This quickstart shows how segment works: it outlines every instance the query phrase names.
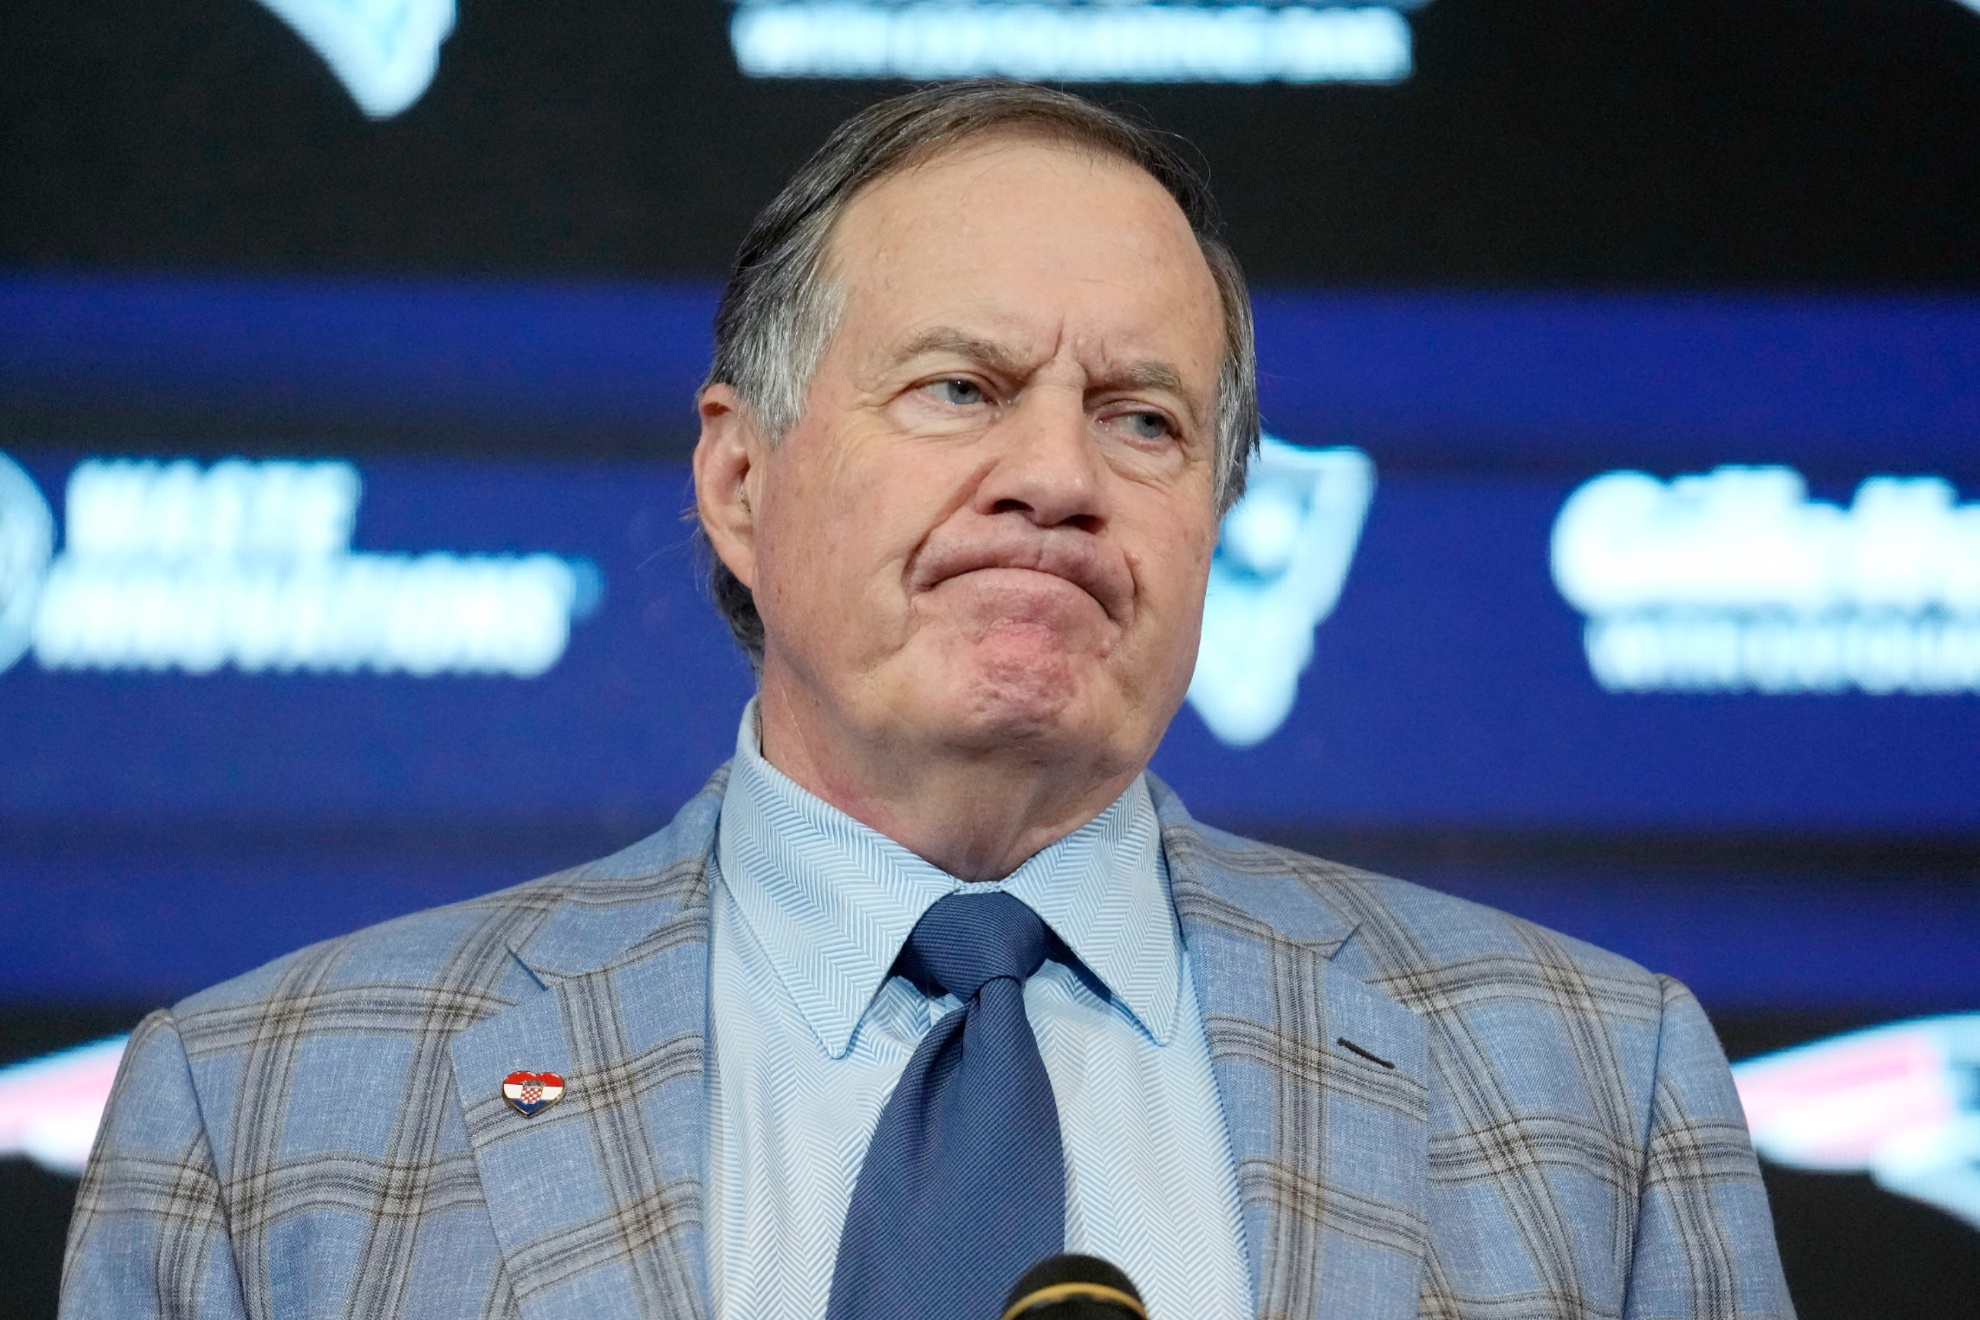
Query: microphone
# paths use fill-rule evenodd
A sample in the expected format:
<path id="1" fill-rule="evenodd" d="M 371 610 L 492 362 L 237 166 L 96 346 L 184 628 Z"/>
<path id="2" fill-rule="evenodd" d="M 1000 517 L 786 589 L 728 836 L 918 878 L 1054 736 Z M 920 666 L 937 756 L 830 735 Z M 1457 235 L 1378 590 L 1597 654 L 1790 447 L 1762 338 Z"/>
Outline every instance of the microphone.
<path id="1" fill-rule="evenodd" d="M 1106 1261 L 1089 1255 L 1065 1254 L 1044 1259 L 1025 1273 L 1008 1295 L 1000 1320 L 1149 1320 L 1143 1298 L 1124 1272 Z"/>

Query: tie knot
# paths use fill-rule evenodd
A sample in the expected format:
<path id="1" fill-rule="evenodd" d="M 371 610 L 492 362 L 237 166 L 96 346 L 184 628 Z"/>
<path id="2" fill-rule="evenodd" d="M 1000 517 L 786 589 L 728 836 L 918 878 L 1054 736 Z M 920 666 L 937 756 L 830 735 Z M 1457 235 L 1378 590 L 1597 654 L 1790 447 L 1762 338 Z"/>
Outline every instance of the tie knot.
<path id="1" fill-rule="evenodd" d="M 1024 902 L 1002 891 L 986 895 L 952 894 L 931 905 L 912 931 L 898 961 L 899 971 L 924 988 L 932 987 L 966 1001 L 974 998 L 984 983 L 1007 977 L 1021 984 L 1043 965 L 1055 941 L 1043 921 Z"/>

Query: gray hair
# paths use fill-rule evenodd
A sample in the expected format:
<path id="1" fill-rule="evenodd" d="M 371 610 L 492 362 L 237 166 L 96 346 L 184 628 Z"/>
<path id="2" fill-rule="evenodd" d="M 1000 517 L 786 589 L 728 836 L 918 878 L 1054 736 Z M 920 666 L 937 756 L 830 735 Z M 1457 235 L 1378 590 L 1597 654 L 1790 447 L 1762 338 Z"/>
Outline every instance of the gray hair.
<path id="1" fill-rule="evenodd" d="M 999 79 L 931 86 L 877 103 L 842 123 L 757 217 L 740 248 L 715 319 L 713 364 L 703 385 L 731 385 L 771 443 L 781 439 L 798 420 L 814 373 L 844 309 L 844 291 L 824 273 L 830 239 L 838 220 L 860 190 L 964 141 L 1000 132 L 1040 136 L 1126 161 L 1160 182 L 1184 214 L 1213 276 L 1223 312 L 1224 338 L 1216 395 L 1216 507 L 1221 515 L 1242 495 L 1246 469 L 1259 437 L 1253 322 L 1248 292 L 1237 259 L 1221 238 L 1216 206 L 1203 175 L 1168 136 L 1093 102 L 1059 91 Z M 754 667 L 762 666 L 764 625 L 748 589 L 713 552 L 709 554 L 709 592 Z"/>

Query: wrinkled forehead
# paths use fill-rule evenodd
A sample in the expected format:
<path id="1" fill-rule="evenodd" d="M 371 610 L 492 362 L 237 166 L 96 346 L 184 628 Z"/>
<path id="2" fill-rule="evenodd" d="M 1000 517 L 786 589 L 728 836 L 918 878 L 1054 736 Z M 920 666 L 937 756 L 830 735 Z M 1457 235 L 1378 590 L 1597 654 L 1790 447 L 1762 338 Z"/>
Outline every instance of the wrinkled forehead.
<path id="1" fill-rule="evenodd" d="M 861 238 L 874 231 L 897 236 L 899 225 L 917 220 L 956 223 L 993 196 L 1002 201 L 1017 200 L 1003 191 L 1014 183 L 1043 196 L 1063 197 L 1080 175 L 1112 182 L 1135 194 L 1134 215 L 1151 229 L 1159 228 L 1182 248 L 1194 248 L 1195 240 L 1187 218 L 1173 196 L 1139 164 L 1098 144 L 1053 131 L 1047 126 L 989 130 L 960 141 L 930 145 L 858 188 L 843 206 L 826 240 L 823 255 L 828 272 L 861 253 Z M 1041 169 L 1024 170 L 1024 164 L 1057 166 L 1058 179 L 1047 182 Z"/>
<path id="2" fill-rule="evenodd" d="M 1214 275 L 1180 207 L 1159 181 L 1135 163 L 1094 147 L 1041 134 L 1000 132 L 933 152 L 861 189 L 840 215 L 827 244 L 822 274 L 848 298 L 848 309 L 871 332 L 896 323 L 906 335 L 928 318 L 967 315 L 1018 322 L 1067 318 L 1088 333 L 1123 339 L 1124 352 L 1161 351 L 1212 371 L 1223 347 L 1223 310 Z"/>

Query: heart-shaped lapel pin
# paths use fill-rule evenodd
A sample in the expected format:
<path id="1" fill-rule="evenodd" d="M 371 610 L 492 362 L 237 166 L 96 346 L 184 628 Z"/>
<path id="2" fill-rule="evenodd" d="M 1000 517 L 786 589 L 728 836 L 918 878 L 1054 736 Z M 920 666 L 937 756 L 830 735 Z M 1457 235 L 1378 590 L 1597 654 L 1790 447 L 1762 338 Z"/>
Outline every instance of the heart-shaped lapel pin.
<path id="1" fill-rule="evenodd" d="M 505 1078 L 502 1084 L 503 1097 L 512 1108 L 525 1117 L 531 1117 L 561 1099 L 565 1089 L 563 1079 L 556 1073 L 517 1071 Z"/>

